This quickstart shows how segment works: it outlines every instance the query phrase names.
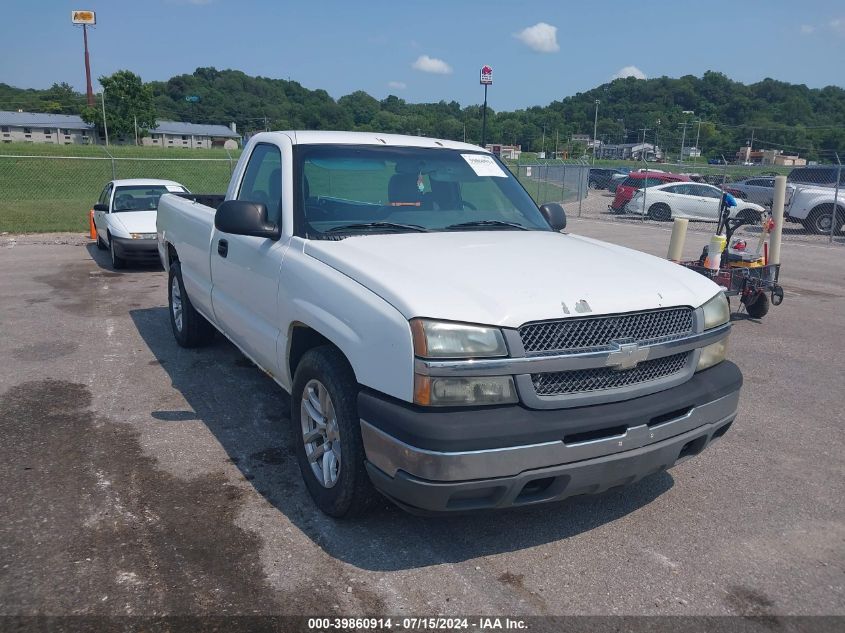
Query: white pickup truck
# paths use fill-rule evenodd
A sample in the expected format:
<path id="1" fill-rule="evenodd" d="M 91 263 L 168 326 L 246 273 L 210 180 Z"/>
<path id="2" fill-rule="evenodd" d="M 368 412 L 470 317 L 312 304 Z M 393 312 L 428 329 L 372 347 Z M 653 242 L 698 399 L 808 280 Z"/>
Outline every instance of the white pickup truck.
<path id="1" fill-rule="evenodd" d="M 249 141 L 233 174 L 224 202 L 217 209 L 174 195 L 161 196 L 157 230 L 159 254 L 169 275 L 170 321 L 178 344 L 198 347 L 219 330 L 291 395 L 291 432 L 305 484 L 317 505 L 330 516 L 357 514 L 369 508 L 379 492 L 411 512 L 436 513 L 531 505 L 627 484 L 697 454 L 726 432 L 736 416 L 742 375 L 725 357 L 730 313 L 723 292 L 703 276 L 668 261 L 600 241 L 561 233 L 567 219 L 560 204 L 537 206 L 500 160 L 479 147 L 450 141 L 372 133 L 296 131 L 259 133 Z"/>

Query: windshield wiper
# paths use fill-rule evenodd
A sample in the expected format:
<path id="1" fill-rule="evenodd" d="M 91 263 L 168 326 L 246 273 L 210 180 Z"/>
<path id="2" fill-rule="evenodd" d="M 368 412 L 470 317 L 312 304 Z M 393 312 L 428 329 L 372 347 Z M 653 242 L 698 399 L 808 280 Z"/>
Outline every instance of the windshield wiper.
<path id="1" fill-rule="evenodd" d="M 468 227 L 508 227 L 517 228 L 523 230 L 530 230 L 529 228 L 517 223 L 497 220 L 478 220 L 476 221 L 472 221 L 454 224 L 446 226 L 443 230 L 447 230 L 458 229 Z"/>
<path id="2" fill-rule="evenodd" d="M 409 230 L 419 232 L 427 232 L 430 230 L 420 225 L 389 222 L 368 222 L 366 223 L 359 223 L 337 226 L 327 230 L 325 233 L 350 232 L 351 231 L 377 229 L 388 229 Z"/>

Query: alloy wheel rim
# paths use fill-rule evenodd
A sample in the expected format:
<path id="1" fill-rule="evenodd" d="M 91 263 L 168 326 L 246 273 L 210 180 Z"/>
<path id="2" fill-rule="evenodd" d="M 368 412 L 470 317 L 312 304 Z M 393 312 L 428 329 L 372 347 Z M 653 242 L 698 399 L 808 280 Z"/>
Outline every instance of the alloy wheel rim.
<path id="1" fill-rule="evenodd" d="M 341 466 L 341 447 L 336 412 L 328 391 L 319 380 L 313 379 L 306 384 L 302 394 L 301 405 L 301 433 L 307 460 L 316 479 L 324 488 L 332 488 L 338 482 Z"/>
<path id="2" fill-rule="evenodd" d="M 183 312 L 181 296 L 181 291 L 179 285 L 178 280 L 174 275 L 171 285 L 171 296 L 172 312 L 175 324 L 178 331 L 182 332 Z"/>

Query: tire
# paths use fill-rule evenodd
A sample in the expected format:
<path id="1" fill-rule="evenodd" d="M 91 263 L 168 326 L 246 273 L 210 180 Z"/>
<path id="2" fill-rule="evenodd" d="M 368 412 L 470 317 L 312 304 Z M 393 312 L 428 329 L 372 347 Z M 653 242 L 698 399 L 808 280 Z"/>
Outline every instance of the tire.
<path id="1" fill-rule="evenodd" d="M 327 515 L 338 518 L 359 516 L 364 514 L 374 506 L 380 497 L 371 482 L 365 468 L 365 457 L 357 409 L 357 396 L 359 388 L 353 372 L 344 356 L 334 346 L 323 346 L 306 351 L 296 368 L 291 393 L 291 431 L 297 459 L 306 488 L 318 508 Z M 322 419 L 322 425 L 316 421 Z"/>
<path id="2" fill-rule="evenodd" d="M 769 300 L 765 292 L 760 291 L 755 294 L 751 295 L 747 298 L 743 298 L 742 302 L 745 306 L 747 312 L 750 317 L 758 319 L 762 318 L 768 313 L 770 306 Z"/>
<path id="3" fill-rule="evenodd" d="M 669 221 L 672 217 L 671 210 L 665 203 L 657 203 L 648 208 L 648 218 L 658 221 Z"/>
<path id="4" fill-rule="evenodd" d="M 214 337 L 215 329 L 192 305 L 185 290 L 179 261 L 171 263 L 168 280 L 168 304 L 171 326 L 175 339 L 180 346 L 186 348 L 193 348 L 202 346 L 210 342 Z"/>
<path id="5" fill-rule="evenodd" d="M 830 234 L 831 228 L 831 218 L 832 204 L 825 204 L 819 206 L 812 210 L 806 219 L 802 220 L 802 224 L 808 233 L 826 235 Z M 835 232 L 840 232 L 845 221 L 845 213 L 840 208 L 836 214 L 836 223 Z"/>
<path id="6" fill-rule="evenodd" d="M 109 234 L 109 241 L 108 245 L 111 261 L 112 268 L 115 270 L 119 270 L 126 267 L 126 260 L 116 254 L 114 246 L 114 242 L 111 236 Z"/>
<path id="7" fill-rule="evenodd" d="M 592 180 L 588 182 L 588 188 L 592 189 L 597 190 L 601 189 L 601 187 L 597 181 L 593 180 Z"/>
<path id="8" fill-rule="evenodd" d="M 743 220 L 749 220 L 755 222 L 760 221 L 761 217 L 761 213 L 752 209 L 749 208 L 741 210 L 736 217 Z"/>

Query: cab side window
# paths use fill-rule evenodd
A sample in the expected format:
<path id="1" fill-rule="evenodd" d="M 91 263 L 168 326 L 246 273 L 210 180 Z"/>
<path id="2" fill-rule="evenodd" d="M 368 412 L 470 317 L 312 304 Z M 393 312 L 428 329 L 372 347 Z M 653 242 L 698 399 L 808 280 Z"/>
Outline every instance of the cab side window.
<path id="1" fill-rule="evenodd" d="M 112 185 L 110 182 L 103 190 L 98 200 L 98 204 L 102 204 L 108 206 L 110 200 Z"/>
<path id="2" fill-rule="evenodd" d="M 255 147 L 246 167 L 238 195 L 236 199 L 264 204 L 268 212 L 268 220 L 272 223 L 281 224 L 281 202 L 282 190 L 281 157 L 279 148 L 273 145 L 265 144 L 260 144 Z"/>

